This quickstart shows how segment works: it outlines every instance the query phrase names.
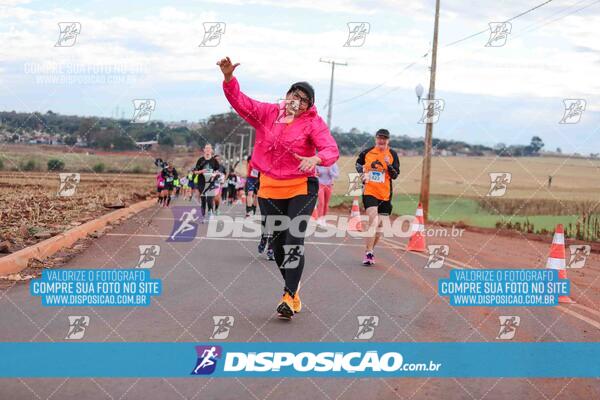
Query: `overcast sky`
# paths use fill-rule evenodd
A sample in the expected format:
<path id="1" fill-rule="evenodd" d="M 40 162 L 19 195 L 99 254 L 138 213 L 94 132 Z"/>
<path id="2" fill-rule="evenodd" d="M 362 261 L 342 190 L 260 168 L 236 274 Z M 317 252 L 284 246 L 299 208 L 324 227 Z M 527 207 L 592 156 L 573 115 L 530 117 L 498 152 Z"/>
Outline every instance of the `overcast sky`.
<path id="1" fill-rule="evenodd" d="M 225 54 L 242 65 L 235 71 L 246 94 L 263 101 L 275 101 L 283 96 L 292 82 L 305 80 L 314 84 L 318 111 L 326 119 L 330 72 L 330 65 L 318 62 L 322 56 L 349 63 L 336 67 L 332 124 L 348 131 L 352 127 L 371 132 L 384 126 L 393 133 L 421 137 L 425 127 L 418 123 L 423 111 L 414 94 L 417 83 L 428 88 L 431 39 L 433 30 L 434 0 L 406 0 L 394 1 L 305 1 L 238 0 L 146 2 L 103 1 L 0 1 L 0 110 L 35 111 L 104 116 L 133 115 L 133 99 L 156 99 L 156 106 L 152 119 L 196 121 L 229 108 L 220 88 L 222 77 L 215 62 Z M 496 143 L 528 143 L 532 135 L 541 136 L 550 151 L 560 146 L 564 152 L 600 152 L 600 41 L 600 0 L 555 0 L 513 21 L 504 46 L 485 47 L 490 39 L 489 23 L 506 21 L 546 0 L 466 1 L 441 1 L 436 97 L 446 102 L 433 136 L 492 145 Z M 559 124 L 564 112 L 563 99 L 586 99 L 586 108 L 578 124 Z M 80 22 L 81 31 L 72 47 L 56 47 L 60 22 Z M 225 31 L 216 47 L 201 47 L 205 22 L 225 22 Z M 348 22 L 367 22 L 369 30 L 361 47 L 358 40 L 345 47 L 349 37 Z M 447 45 L 481 31 L 486 31 L 454 45 Z M 80 70 L 76 75 L 66 70 L 75 66 Z M 49 83 L 48 78 L 63 80 Z"/>

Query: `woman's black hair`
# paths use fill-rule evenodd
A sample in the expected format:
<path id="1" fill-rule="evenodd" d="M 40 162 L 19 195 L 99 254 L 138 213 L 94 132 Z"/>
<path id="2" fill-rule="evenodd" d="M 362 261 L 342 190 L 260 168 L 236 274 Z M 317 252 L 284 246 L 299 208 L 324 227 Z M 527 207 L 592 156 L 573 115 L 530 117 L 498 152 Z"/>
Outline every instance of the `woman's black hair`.
<path id="1" fill-rule="evenodd" d="M 165 168 L 165 167 L 168 163 L 160 158 L 156 158 L 154 162 L 155 166 L 159 167 L 160 168 Z"/>
<path id="2" fill-rule="evenodd" d="M 314 103 L 314 91 L 313 87 L 307 82 L 304 81 L 300 82 L 293 83 L 287 93 L 288 94 L 295 90 L 299 90 L 305 93 L 309 98 L 309 103 L 310 101 L 309 107 L 311 107 Z"/>

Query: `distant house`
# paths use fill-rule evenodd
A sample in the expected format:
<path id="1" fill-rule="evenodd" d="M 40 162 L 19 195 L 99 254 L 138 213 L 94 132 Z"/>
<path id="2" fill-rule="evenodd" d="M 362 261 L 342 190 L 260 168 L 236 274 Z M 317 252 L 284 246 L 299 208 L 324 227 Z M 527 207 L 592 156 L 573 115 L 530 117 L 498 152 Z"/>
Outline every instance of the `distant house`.
<path id="1" fill-rule="evenodd" d="M 155 149 L 158 145 L 158 141 L 156 140 L 152 140 L 148 141 L 145 141 L 135 142 L 136 146 L 143 150 L 150 150 Z"/>
<path id="2" fill-rule="evenodd" d="M 190 129 L 190 130 L 197 129 L 201 126 L 201 124 L 196 122 L 190 122 L 187 120 L 181 120 L 178 122 L 169 122 L 165 125 L 169 128 L 172 129 L 184 127 Z"/>
<path id="3" fill-rule="evenodd" d="M 32 136 L 29 137 L 28 143 L 31 144 L 37 144 L 56 145 L 61 143 L 59 137 L 55 137 L 54 135 L 51 135 L 44 133 L 35 132 Z"/>
<path id="4" fill-rule="evenodd" d="M 59 145 L 63 144 L 62 138 L 58 135 L 50 135 L 48 139 L 48 144 L 55 145 Z"/>

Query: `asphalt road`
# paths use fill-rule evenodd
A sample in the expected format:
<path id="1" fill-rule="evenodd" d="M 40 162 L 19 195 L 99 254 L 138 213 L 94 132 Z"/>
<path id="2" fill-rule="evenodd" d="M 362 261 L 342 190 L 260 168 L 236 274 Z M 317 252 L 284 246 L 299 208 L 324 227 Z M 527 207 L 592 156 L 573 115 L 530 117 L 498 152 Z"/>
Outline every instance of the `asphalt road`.
<path id="1" fill-rule="evenodd" d="M 160 254 L 151 270 L 152 277 L 162 279 L 163 293 L 147 307 L 44 307 L 30 295 L 28 285 L 16 285 L 0 294 L 0 341 L 64 342 L 68 329 L 68 315 L 89 315 L 90 322 L 81 341 L 136 342 L 208 342 L 214 330 L 213 316 L 232 316 L 234 321 L 227 337 L 218 341 L 298 342 L 317 341 L 488 342 L 498 341 L 500 315 L 519 315 L 522 321 L 512 341 L 600 341 L 600 330 L 580 319 L 554 308 L 544 307 L 514 308 L 453 307 L 437 294 L 437 279 L 448 276 L 448 265 L 440 269 L 425 269 L 426 257 L 404 251 L 403 241 L 386 241 L 376 249 L 377 264 L 369 268 L 362 267 L 363 244 L 361 239 L 308 237 L 306 243 L 306 264 L 300 291 L 304 305 L 303 311 L 287 323 L 276 318 L 275 309 L 282 292 L 282 280 L 276 265 L 257 253 L 255 238 L 206 238 L 206 225 L 201 225 L 196 239 L 190 242 L 166 242 L 173 224 L 172 210 L 154 208 L 145 211 L 95 240 L 92 246 L 71 260 L 64 268 L 136 268 L 140 245 L 160 244 Z M 0 399 L 240 399 L 244 398 L 329 399 L 395 398 L 408 399 L 583 399 L 600 398 L 600 381 L 579 379 L 264 379 L 230 379 L 191 378 L 187 379 L 0 379 Z M 360 316 L 376 316 L 379 322 L 369 339 L 357 339 Z M 242 206 L 222 210 L 227 215 L 242 216 Z M 175 205 L 190 205 L 182 200 Z"/>

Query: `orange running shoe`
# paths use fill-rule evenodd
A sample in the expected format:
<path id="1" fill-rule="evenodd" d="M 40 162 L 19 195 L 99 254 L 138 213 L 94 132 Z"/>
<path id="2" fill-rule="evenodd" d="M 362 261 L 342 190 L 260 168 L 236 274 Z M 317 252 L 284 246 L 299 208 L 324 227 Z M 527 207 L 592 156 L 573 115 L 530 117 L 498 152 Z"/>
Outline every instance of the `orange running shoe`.
<path id="1" fill-rule="evenodd" d="M 298 290 L 293 298 L 293 309 L 294 313 L 298 313 L 300 312 L 302 308 L 302 303 L 299 294 Z"/>
<path id="2" fill-rule="evenodd" d="M 290 294 L 286 291 L 283 296 L 281 301 L 278 306 L 277 309 L 279 316 L 285 319 L 291 319 L 294 313 L 294 300 Z"/>

